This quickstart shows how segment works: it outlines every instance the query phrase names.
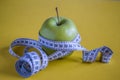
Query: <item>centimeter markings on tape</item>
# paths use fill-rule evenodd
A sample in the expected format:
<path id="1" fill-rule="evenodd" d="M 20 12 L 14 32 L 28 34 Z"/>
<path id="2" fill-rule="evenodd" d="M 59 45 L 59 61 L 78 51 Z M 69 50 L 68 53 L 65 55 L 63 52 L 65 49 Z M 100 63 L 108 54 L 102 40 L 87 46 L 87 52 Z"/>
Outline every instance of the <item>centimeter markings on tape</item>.
<path id="1" fill-rule="evenodd" d="M 66 56 L 64 55 L 68 55 L 71 51 L 76 50 L 83 50 L 81 51 L 86 50 L 86 49 L 79 44 L 81 40 L 80 35 L 78 34 L 75 39 L 74 39 L 71 41 L 57 41 L 49 40 L 41 36 L 39 36 L 39 43 L 43 46 L 45 46 L 52 49 L 56 50 L 56 52 L 48 56 L 49 57 L 49 61 L 50 61 Z"/>
<path id="2" fill-rule="evenodd" d="M 49 40 L 41 36 L 39 36 L 39 40 L 38 41 L 30 39 L 25 38 L 21 38 L 17 39 L 11 43 L 10 49 L 9 50 L 10 54 L 20 59 L 16 62 L 16 69 L 19 74 L 24 77 L 28 77 L 34 74 L 40 70 L 44 69 L 48 64 L 48 61 L 50 61 L 63 57 L 67 55 L 72 51 L 76 50 L 80 50 L 83 51 L 83 61 L 86 62 L 91 62 L 95 61 L 96 57 L 98 53 L 99 52 L 103 53 L 101 54 L 102 56 L 101 61 L 103 62 L 107 62 L 105 63 L 109 62 L 112 56 L 112 52 L 113 53 L 111 49 L 105 46 L 89 51 L 85 50 L 87 49 L 83 47 L 79 44 L 81 40 L 79 33 L 72 41 L 57 41 Z M 15 53 L 12 49 L 12 48 L 16 46 L 26 46 L 24 50 L 24 56 L 21 57 Z M 45 46 L 52 49 L 56 50 L 57 51 L 52 54 L 48 56 L 46 54 L 42 49 L 42 46 Z M 40 55 L 39 55 L 35 52 L 29 52 L 30 47 L 35 48 L 40 52 Z M 31 72 L 26 71 L 27 69 L 28 71 L 27 67 L 22 66 L 22 63 L 24 66 L 26 62 L 26 65 L 29 65 L 28 69 L 29 68 Z M 34 67 L 38 64 L 37 63 L 41 66 L 36 66 L 40 68 L 38 68 Z M 32 58 L 36 55 L 37 59 L 36 57 L 36 59 Z M 34 56 L 32 55 L 30 54 L 34 54 Z M 39 60 L 38 58 L 37 55 L 38 57 L 39 56 Z M 38 59 L 37 61 L 35 60 Z M 21 66 L 23 67 L 18 67 Z"/>

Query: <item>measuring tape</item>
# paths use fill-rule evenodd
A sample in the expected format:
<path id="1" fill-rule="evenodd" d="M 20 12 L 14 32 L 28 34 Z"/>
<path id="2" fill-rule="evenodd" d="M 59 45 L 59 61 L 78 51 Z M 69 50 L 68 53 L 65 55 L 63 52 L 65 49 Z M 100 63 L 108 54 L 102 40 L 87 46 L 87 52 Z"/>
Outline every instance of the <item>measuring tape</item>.
<path id="1" fill-rule="evenodd" d="M 39 36 L 39 40 L 38 41 L 26 38 L 20 38 L 13 41 L 10 46 L 9 51 L 9 52 L 11 55 L 16 57 L 20 59 L 16 62 L 15 67 L 16 67 L 16 71 L 22 76 L 25 77 L 29 77 L 34 74 L 41 70 L 42 70 L 47 67 L 49 61 L 55 60 L 59 58 L 61 58 L 65 56 L 71 54 L 69 53 L 75 50 L 77 50 L 82 51 L 83 55 L 83 62 L 94 62 L 99 52 L 101 52 L 101 61 L 106 63 L 110 61 L 111 58 L 113 53 L 111 49 L 105 46 L 89 51 L 85 48 L 79 44 L 81 40 L 80 36 L 78 33 L 75 38 L 71 41 L 59 41 L 49 40 L 42 36 Z M 25 46 L 24 52 L 22 57 L 17 54 L 13 51 L 13 48 L 17 46 Z M 43 52 L 42 46 L 44 46 L 51 49 L 56 50 L 57 51 L 52 54 L 48 56 L 44 51 Z M 34 48 L 38 50 L 40 54 L 38 54 L 34 51 L 30 52 L 29 50 L 30 48 Z"/>

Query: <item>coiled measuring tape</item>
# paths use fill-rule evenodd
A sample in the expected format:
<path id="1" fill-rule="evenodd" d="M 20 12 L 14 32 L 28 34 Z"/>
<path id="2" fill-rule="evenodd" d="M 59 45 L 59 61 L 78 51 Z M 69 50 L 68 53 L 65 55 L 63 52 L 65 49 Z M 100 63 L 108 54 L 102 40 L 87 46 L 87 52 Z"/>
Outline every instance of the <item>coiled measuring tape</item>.
<path id="1" fill-rule="evenodd" d="M 79 50 L 83 52 L 83 61 L 86 62 L 94 62 L 99 52 L 101 52 L 101 61 L 106 63 L 110 61 L 111 58 L 113 53 L 111 49 L 105 46 L 89 51 L 85 48 L 79 44 L 81 40 L 80 36 L 78 33 L 75 38 L 71 41 L 59 41 L 49 40 L 41 36 L 39 36 L 39 40 L 38 41 L 30 39 L 24 38 L 20 38 L 13 41 L 10 46 L 9 50 L 10 54 L 20 59 L 16 62 L 15 66 L 16 68 L 16 70 L 20 75 L 24 77 L 28 77 L 47 67 L 48 63 L 48 61 L 56 60 L 57 59 L 65 56 L 71 54 L 69 53 L 75 50 Z M 13 51 L 13 47 L 15 47 L 16 46 L 25 46 L 24 53 L 25 54 L 21 57 L 18 55 Z M 54 50 L 55 50 L 57 51 L 52 54 L 48 56 L 47 55 L 44 51 L 43 52 L 42 46 L 44 46 Z M 34 48 L 38 50 L 40 53 L 40 55 L 39 55 L 35 52 L 34 51 L 30 52 L 29 51 L 30 48 Z"/>

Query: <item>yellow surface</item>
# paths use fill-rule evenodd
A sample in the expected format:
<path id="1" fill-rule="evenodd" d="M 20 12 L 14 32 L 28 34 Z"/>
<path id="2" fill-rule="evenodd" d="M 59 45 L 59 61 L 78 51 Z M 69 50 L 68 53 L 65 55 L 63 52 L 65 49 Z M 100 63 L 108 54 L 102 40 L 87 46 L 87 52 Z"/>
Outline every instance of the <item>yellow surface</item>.
<path id="1" fill-rule="evenodd" d="M 0 80 L 120 80 L 120 4 L 119 0 L 109 0 L 111 1 L 105 0 L 0 0 Z M 42 71 L 26 79 L 19 76 L 17 72 L 16 73 L 15 68 L 14 66 L 17 59 L 11 56 L 8 52 L 9 46 L 11 42 L 17 38 L 25 37 L 26 38 L 38 39 L 38 32 L 44 20 L 51 16 L 56 16 L 55 11 L 55 7 L 58 6 L 60 15 L 63 16 L 71 18 L 75 23 L 77 26 L 79 33 L 81 34 L 82 40 L 81 44 L 87 48 L 92 49 L 103 46 L 104 45 L 108 46 L 113 50 L 114 54 L 110 63 L 107 64 L 98 62 L 97 61 L 91 64 L 87 63 L 82 63 L 81 56 L 82 56 L 81 51 L 75 51 L 73 55 L 68 58 L 60 60 L 57 60 L 49 63 L 48 67 Z"/>

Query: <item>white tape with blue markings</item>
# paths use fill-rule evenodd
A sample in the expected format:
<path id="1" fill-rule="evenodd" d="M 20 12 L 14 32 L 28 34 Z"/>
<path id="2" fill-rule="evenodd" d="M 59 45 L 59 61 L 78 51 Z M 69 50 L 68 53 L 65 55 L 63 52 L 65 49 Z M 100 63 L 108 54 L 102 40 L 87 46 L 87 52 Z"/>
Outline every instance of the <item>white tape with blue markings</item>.
<path id="1" fill-rule="evenodd" d="M 20 38 L 15 40 L 11 43 L 9 51 L 11 55 L 15 56 L 16 57 L 20 59 L 16 62 L 16 69 L 19 74 L 24 77 L 28 77 L 43 69 L 47 67 L 48 63 L 48 61 L 50 61 L 63 57 L 67 55 L 71 52 L 75 50 L 79 50 L 83 52 L 83 61 L 86 62 L 94 62 L 98 54 L 98 52 L 101 52 L 102 58 L 101 56 L 101 61 L 106 63 L 109 62 L 112 56 L 112 52 L 113 53 L 111 49 L 105 46 L 89 51 L 85 49 L 87 48 L 82 47 L 80 44 L 81 39 L 79 34 L 77 35 L 76 35 L 75 39 L 74 39 L 71 41 L 59 41 L 49 40 L 41 36 L 39 36 L 39 40 L 38 41 L 30 39 L 24 38 Z M 18 55 L 13 51 L 13 47 L 15 47 L 16 46 L 25 46 L 24 53 L 25 54 L 21 57 Z M 42 47 L 43 46 L 50 48 L 54 50 L 55 50 L 57 51 L 52 54 L 48 56 L 47 55 L 43 50 Z M 31 48 L 34 48 L 38 50 L 40 53 L 40 55 L 39 55 L 35 52 L 29 52 L 30 47 Z M 36 59 L 32 57 L 37 57 Z M 30 66 L 28 67 L 23 67 L 25 66 Z M 32 55 L 33 54 L 35 55 Z"/>

